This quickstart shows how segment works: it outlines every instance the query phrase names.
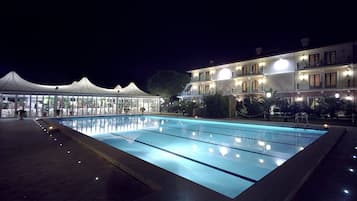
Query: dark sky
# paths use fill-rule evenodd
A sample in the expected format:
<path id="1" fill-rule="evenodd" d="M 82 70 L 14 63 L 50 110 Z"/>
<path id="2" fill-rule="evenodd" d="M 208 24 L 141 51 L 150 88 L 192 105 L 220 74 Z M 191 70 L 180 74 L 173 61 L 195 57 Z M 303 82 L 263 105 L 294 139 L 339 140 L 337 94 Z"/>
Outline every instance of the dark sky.
<path id="1" fill-rule="evenodd" d="M 356 16 L 352 5 L 339 1 L 332 3 L 325 1 L 315 5 L 305 1 L 286 1 L 274 4 L 270 1 L 264 4 L 255 2 L 230 4 L 223 1 L 195 3 L 173 3 L 173 1 L 143 3 L 138 2 L 109 4 L 104 1 L 85 1 L 81 2 L 73 0 L 67 3 L 63 1 L 9 1 L 8 5 L 0 5 L 0 77 L 13 69 L 26 79 L 37 83 L 64 84 L 86 76 L 95 84 L 105 87 L 113 87 L 117 84 L 125 86 L 132 80 L 145 90 L 147 78 L 160 69 L 183 71 L 208 66 L 211 59 L 216 64 L 231 62 L 254 55 L 256 47 L 261 46 L 265 50 L 290 50 L 300 48 L 300 37 L 310 37 L 313 46 L 356 40 L 357 33 Z"/>

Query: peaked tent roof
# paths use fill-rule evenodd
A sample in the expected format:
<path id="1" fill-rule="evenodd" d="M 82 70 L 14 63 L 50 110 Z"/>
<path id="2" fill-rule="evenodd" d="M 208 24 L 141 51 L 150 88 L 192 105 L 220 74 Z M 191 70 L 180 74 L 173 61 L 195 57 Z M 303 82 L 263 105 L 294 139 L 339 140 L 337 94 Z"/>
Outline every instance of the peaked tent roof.
<path id="1" fill-rule="evenodd" d="M 135 84 L 136 83 L 130 82 L 129 85 L 124 88 L 120 89 L 120 93 L 118 94 L 128 95 L 145 96 L 149 96 L 151 95 L 139 89 Z"/>
<path id="2" fill-rule="evenodd" d="M 37 94 L 60 94 L 83 95 L 92 95 L 123 96 L 127 95 L 136 96 L 154 96 L 140 90 L 134 83 L 130 83 L 126 88 L 121 88 L 119 84 L 114 89 L 110 89 L 104 88 L 97 86 L 92 83 L 85 77 L 79 81 L 75 81 L 71 84 L 65 85 L 46 85 L 36 84 L 23 79 L 16 72 L 12 71 L 0 79 L 0 92 L 21 92 Z"/>
<path id="3" fill-rule="evenodd" d="M 43 92 L 50 91 L 55 89 L 55 86 L 43 85 L 33 83 L 23 79 L 17 73 L 13 71 L 10 72 L 0 79 L 0 91 L 24 91 L 39 92 Z"/>

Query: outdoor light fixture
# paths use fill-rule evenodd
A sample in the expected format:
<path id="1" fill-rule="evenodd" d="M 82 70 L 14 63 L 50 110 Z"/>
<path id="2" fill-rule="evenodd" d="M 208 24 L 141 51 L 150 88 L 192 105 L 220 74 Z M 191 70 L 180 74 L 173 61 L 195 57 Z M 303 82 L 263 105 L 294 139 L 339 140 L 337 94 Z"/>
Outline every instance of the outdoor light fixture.
<path id="1" fill-rule="evenodd" d="M 264 84 L 266 80 L 265 78 L 261 78 L 263 79 L 259 79 L 258 82 L 260 84 Z"/>
<path id="2" fill-rule="evenodd" d="M 263 159 L 259 159 L 260 164 L 261 163 L 264 163 L 264 160 Z"/>
<path id="3" fill-rule="evenodd" d="M 242 81 L 238 80 L 240 81 L 236 81 L 235 84 L 237 86 L 241 85 L 242 83 Z"/>
<path id="4" fill-rule="evenodd" d="M 347 95 L 345 98 L 346 100 L 351 101 L 353 100 L 353 96 Z"/>
<path id="5" fill-rule="evenodd" d="M 348 170 L 353 173 L 354 172 L 356 171 L 352 168 L 349 168 Z"/>
<path id="6" fill-rule="evenodd" d="M 199 117 L 196 115 L 195 118 L 196 119 Z"/>
<path id="7" fill-rule="evenodd" d="M 209 148 L 208 150 L 211 154 L 212 153 L 214 152 L 213 148 Z"/>
<path id="8" fill-rule="evenodd" d="M 272 94 L 271 92 L 267 92 L 266 95 L 267 98 L 271 98 Z"/>
<path id="9" fill-rule="evenodd" d="M 240 158 L 240 155 L 238 154 L 234 155 L 237 157 L 235 158 Z"/>
<path id="10" fill-rule="evenodd" d="M 328 124 L 324 123 L 326 124 L 323 124 L 324 129 L 325 128 L 328 128 Z"/>
<path id="11" fill-rule="evenodd" d="M 274 63 L 274 69 L 280 71 L 280 70 L 284 70 L 288 68 L 289 64 L 290 63 L 286 60 L 284 59 L 280 59 Z"/>
<path id="12" fill-rule="evenodd" d="M 80 164 L 82 163 L 80 159 L 77 163 Z"/>
<path id="13" fill-rule="evenodd" d="M 308 75 L 306 74 L 301 74 L 299 77 L 299 79 L 303 81 L 308 79 Z"/>
<path id="14" fill-rule="evenodd" d="M 300 60 L 303 60 L 301 61 L 306 60 L 308 59 L 308 56 L 306 55 L 302 55 L 301 57 L 300 55 Z"/>
<path id="15" fill-rule="evenodd" d="M 69 150 L 68 149 L 67 154 L 70 154 L 72 152 Z"/>
<path id="16" fill-rule="evenodd" d="M 192 132 L 192 135 L 195 136 L 196 134 L 196 132 Z"/>
<path id="17" fill-rule="evenodd" d="M 265 142 L 263 141 L 258 141 L 258 145 L 263 146 L 265 145 Z"/>
<path id="18" fill-rule="evenodd" d="M 345 189 L 343 189 L 343 191 L 345 194 L 349 194 L 349 190 Z"/>
<path id="19" fill-rule="evenodd" d="M 295 101 L 298 102 L 302 102 L 303 101 L 303 97 L 301 95 L 300 97 L 296 97 Z"/>
<path id="20" fill-rule="evenodd" d="M 300 152 L 301 151 L 304 150 L 304 147 L 299 147 Z"/>
<path id="21" fill-rule="evenodd" d="M 260 68 L 261 67 L 262 67 L 266 65 L 266 63 L 265 62 L 261 62 L 258 64 Z"/>
<path id="22" fill-rule="evenodd" d="M 352 70 L 348 68 L 345 72 L 344 70 L 344 75 L 347 76 L 352 76 L 353 75 L 353 71 Z"/>
<path id="23" fill-rule="evenodd" d="M 99 177 L 95 177 L 95 180 L 98 181 L 99 179 Z"/>
<path id="24" fill-rule="evenodd" d="M 223 68 L 223 69 L 219 71 L 218 76 L 218 80 L 225 80 L 230 79 L 232 78 L 232 74 L 231 70 L 227 69 L 228 68 Z"/>
<path id="25" fill-rule="evenodd" d="M 334 95 L 336 99 L 340 98 L 340 94 L 339 93 L 335 93 L 335 95 Z"/>
<path id="26" fill-rule="evenodd" d="M 353 159 L 356 159 L 357 157 L 356 155 L 353 155 Z"/>
<path id="27" fill-rule="evenodd" d="M 50 125 L 49 130 L 52 130 L 54 128 L 51 126 Z"/>

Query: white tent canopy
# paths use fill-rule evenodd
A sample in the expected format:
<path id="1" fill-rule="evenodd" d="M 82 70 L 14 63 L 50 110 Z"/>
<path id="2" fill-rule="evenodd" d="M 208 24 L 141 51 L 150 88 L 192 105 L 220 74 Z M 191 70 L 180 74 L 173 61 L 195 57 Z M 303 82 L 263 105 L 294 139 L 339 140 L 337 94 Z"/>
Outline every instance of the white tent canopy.
<path id="1" fill-rule="evenodd" d="M 131 82 L 127 87 L 122 88 L 119 84 L 113 89 L 109 89 L 100 87 L 95 85 L 89 81 L 85 76 L 80 81 L 76 82 L 76 81 L 71 84 L 65 85 L 43 85 L 30 82 L 21 78 L 16 72 L 12 71 L 0 78 L 0 92 L 5 93 L 15 93 L 21 92 L 29 94 L 56 94 L 79 95 L 93 95 L 116 96 L 153 96 L 139 89 L 135 84 Z"/>

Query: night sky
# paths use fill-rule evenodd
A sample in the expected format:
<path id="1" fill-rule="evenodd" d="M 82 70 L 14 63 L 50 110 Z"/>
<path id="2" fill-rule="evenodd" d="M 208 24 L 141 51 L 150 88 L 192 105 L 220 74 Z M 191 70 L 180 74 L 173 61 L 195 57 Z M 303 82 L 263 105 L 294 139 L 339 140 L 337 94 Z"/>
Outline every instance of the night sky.
<path id="1" fill-rule="evenodd" d="M 356 15 L 353 10 L 354 6 L 340 1 L 336 4 L 331 4 L 327 1 L 314 5 L 310 2 L 298 1 L 286 1 L 275 4 L 269 1 L 265 4 L 251 2 L 243 4 L 230 4 L 224 1 L 193 3 L 173 3 L 173 1 L 144 3 L 140 2 L 108 4 L 103 1 L 71 1 L 67 3 L 63 1 L 20 1 L 9 1 L 9 5 L 0 5 L 0 77 L 12 70 L 16 71 L 24 78 L 33 82 L 51 84 L 66 84 L 85 76 L 98 86 L 113 88 L 117 83 L 125 87 L 131 80 L 145 90 L 147 78 L 159 70 L 176 70 L 181 72 L 210 65 L 210 61 L 214 61 L 213 65 L 227 63 L 254 56 L 256 47 L 263 47 L 263 52 L 276 52 L 301 48 L 300 39 L 304 37 L 310 37 L 312 46 L 325 45 L 356 40 L 357 36 Z"/>

